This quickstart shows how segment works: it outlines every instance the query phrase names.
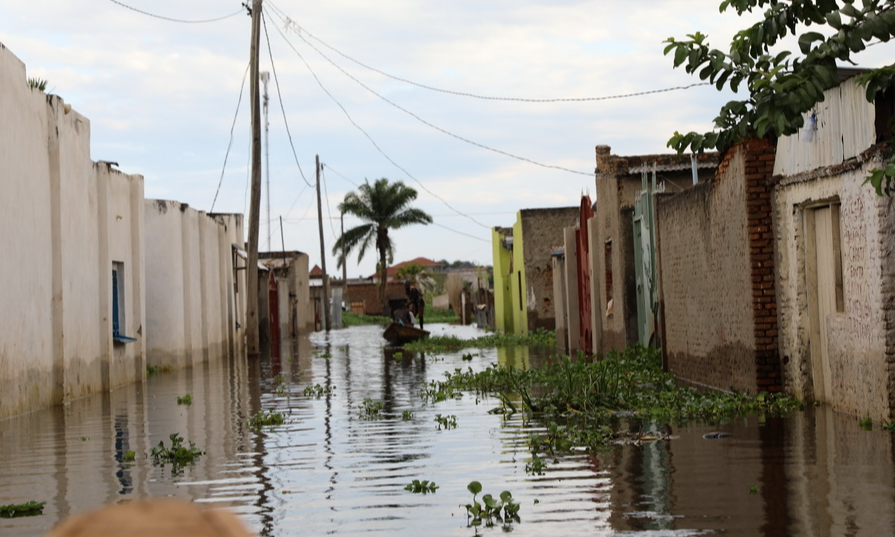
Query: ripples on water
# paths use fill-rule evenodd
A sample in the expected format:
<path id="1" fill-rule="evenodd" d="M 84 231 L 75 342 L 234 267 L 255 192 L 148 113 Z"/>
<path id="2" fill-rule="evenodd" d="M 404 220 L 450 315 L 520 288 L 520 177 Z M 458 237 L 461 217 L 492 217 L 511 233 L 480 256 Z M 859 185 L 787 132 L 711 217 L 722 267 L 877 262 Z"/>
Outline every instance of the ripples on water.
<path id="1" fill-rule="evenodd" d="M 526 368 L 528 351 L 474 351 L 472 362 L 461 361 L 459 352 L 421 355 L 384 349 L 379 327 L 358 327 L 304 338 L 280 360 L 223 362 L 152 376 L 143 384 L 0 422 L 0 504 L 47 501 L 43 516 L 0 520 L 0 535 L 42 535 L 62 518 L 108 503 L 148 497 L 173 496 L 231 509 L 260 535 L 473 535 L 462 505 L 472 500 L 465 486 L 473 479 L 482 482 L 486 494 L 509 490 L 522 506 L 513 534 L 545 536 L 606 535 L 669 536 L 706 535 L 895 535 L 895 498 L 891 433 L 860 431 L 856 419 L 818 409 L 783 420 L 743 419 L 731 424 L 672 428 L 674 441 L 619 447 L 597 455 L 577 454 L 549 462 L 543 475 L 526 474 L 528 436 L 541 430 L 519 414 L 506 417 L 487 413 L 498 401 L 471 396 L 429 405 L 418 396 L 423 385 L 458 367 L 480 369 L 496 361 Z M 151 447 L 175 431 L 208 453 L 195 465 L 175 474 L 170 467 L 155 467 L 145 458 Z M 255 432 L 245 422 L 259 409 L 276 409 L 287 415 L 287 424 Z M 435 494 L 412 494 L 403 488 L 414 479 L 429 479 L 440 487 Z M 359 409 L 365 398 L 385 403 L 379 420 L 363 420 Z M 436 430 L 435 414 L 456 416 L 457 429 Z M 304 388 L 318 385 L 335 389 L 332 396 L 304 396 Z M 433 329 L 473 337 L 476 329 L 435 325 Z M 733 433 L 729 439 L 705 440 L 701 435 L 719 429 Z M 192 394 L 192 406 L 177 406 L 176 397 Z M 482 535 L 503 533 L 496 527 L 478 529 Z M 138 452 L 134 463 L 123 460 L 129 449 Z"/>

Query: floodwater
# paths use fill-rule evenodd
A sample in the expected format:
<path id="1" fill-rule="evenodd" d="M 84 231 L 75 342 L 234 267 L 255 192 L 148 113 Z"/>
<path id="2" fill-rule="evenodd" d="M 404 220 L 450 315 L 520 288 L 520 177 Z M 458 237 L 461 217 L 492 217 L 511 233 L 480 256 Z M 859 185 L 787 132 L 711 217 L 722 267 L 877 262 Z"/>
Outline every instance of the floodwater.
<path id="1" fill-rule="evenodd" d="M 106 504 L 148 497 L 178 497 L 235 511 L 254 532 L 262 536 L 366 535 L 497 535 L 509 530 L 519 536 L 612 536 L 767 535 L 826 536 L 895 534 L 895 472 L 892 433 L 860 430 L 857 419 L 817 408 L 783 419 L 744 418 L 733 423 L 669 428 L 672 440 L 614 447 L 598 455 L 579 454 L 549 461 L 542 476 L 526 473 L 528 436 L 541 430 L 521 415 L 488 414 L 499 402 L 472 396 L 431 404 L 418 396 L 424 385 L 459 367 L 483 368 L 497 361 L 525 368 L 538 358 L 524 349 L 473 351 L 472 361 L 463 361 L 460 353 L 416 354 L 384 348 L 379 327 L 358 327 L 313 335 L 285 348 L 282 360 L 230 361 L 153 375 L 144 383 L 0 422 L 0 504 L 46 501 L 42 516 L 0 520 L 0 535 L 42 535 L 67 516 Z M 521 505 L 520 520 L 506 527 L 469 528 L 464 506 L 472 498 L 466 487 L 471 480 L 479 480 L 488 494 L 508 490 Z M 147 456 L 152 447 L 175 432 L 207 452 L 196 464 L 179 470 L 153 465 Z M 286 424 L 255 431 L 245 422 L 261 409 L 277 409 L 287 416 Z M 403 489 L 414 479 L 434 481 L 439 487 L 434 494 L 414 494 Z M 361 409 L 365 399 L 384 402 L 379 420 L 363 419 Z M 431 329 L 474 337 L 475 328 L 434 325 Z M 437 415 L 456 418 L 456 428 L 438 428 Z M 702 435 L 716 430 L 731 433 L 729 438 L 705 439 Z M 176 398 L 190 393 L 192 405 L 178 405 Z M 134 463 L 124 459 L 130 449 L 137 453 Z M 319 385 L 320 396 L 303 392 Z"/>

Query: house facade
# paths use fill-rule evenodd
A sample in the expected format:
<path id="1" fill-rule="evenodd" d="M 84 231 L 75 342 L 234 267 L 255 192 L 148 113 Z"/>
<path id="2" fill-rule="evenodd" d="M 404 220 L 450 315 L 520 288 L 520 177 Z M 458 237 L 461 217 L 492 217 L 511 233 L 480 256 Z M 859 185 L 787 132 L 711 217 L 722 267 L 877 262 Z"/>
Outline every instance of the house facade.
<path id="1" fill-rule="evenodd" d="M 865 179 L 872 169 L 879 167 L 887 144 L 879 144 L 891 138 L 892 94 L 879 93 L 875 103 L 867 102 L 864 88 L 849 77 L 837 87 L 827 90 L 814 111 L 816 129 L 778 140 L 773 183 L 773 224 L 775 237 L 779 351 L 784 365 L 786 388 L 800 398 L 825 402 L 840 410 L 855 415 L 891 420 L 895 415 L 895 270 L 890 258 L 895 248 L 895 214 L 890 197 L 879 197 Z"/>

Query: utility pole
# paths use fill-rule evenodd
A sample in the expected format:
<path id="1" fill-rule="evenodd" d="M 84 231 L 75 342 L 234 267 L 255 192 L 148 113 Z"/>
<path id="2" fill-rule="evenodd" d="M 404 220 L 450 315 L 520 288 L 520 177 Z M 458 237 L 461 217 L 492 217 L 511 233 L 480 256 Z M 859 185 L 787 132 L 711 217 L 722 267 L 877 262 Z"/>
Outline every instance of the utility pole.
<path id="1" fill-rule="evenodd" d="M 342 249 L 341 260 L 343 276 L 343 283 L 345 296 L 347 297 L 347 274 L 346 253 L 346 249 L 345 244 L 343 239 Z M 344 236 L 344 213 L 340 213 L 341 235 Z"/>
<path id="2" fill-rule="evenodd" d="M 324 243 L 324 235 L 322 217 L 322 209 L 320 183 L 321 181 L 321 168 L 319 158 L 319 154 L 316 157 L 316 188 L 317 198 L 318 218 L 321 258 L 321 267 L 323 274 L 322 280 L 323 288 L 323 305 L 322 303 L 325 324 L 324 329 L 329 331 L 331 327 L 331 322 L 329 302 L 329 281 L 326 266 L 326 255 Z"/>
<path id="3" fill-rule="evenodd" d="M 251 192 L 249 214 L 249 224 L 247 252 L 247 271 L 246 334 L 247 354 L 250 359 L 260 357 L 259 312 L 258 256 L 259 220 L 261 185 L 260 101 L 258 92 L 259 78 L 258 53 L 259 49 L 261 8 L 262 0 L 252 0 L 252 24 L 250 58 L 250 92 L 252 127 Z"/>
<path id="4" fill-rule="evenodd" d="M 263 84 L 263 99 L 262 104 L 264 120 L 264 154 L 265 160 L 264 164 L 265 176 L 266 211 L 267 221 L 267 251 L 272 251 L 271 230 L 270 197 L 269 168 L 269 130 L 268 111 L 269 105 L 268 84 L 270 73 L 265 71 L 260 73 L 260 79 Z"/>

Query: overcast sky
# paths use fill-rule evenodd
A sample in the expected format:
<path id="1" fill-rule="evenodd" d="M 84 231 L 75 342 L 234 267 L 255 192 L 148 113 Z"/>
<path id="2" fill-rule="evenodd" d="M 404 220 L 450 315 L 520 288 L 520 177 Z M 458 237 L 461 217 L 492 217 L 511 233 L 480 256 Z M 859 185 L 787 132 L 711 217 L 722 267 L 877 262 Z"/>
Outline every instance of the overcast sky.
<path id="1" fill-rule="evenodd" d="M 594 193 L 594 146 L 608 144 L 616 155 L 663 153 L 673 131 L 708 130 L 721 105 L 732 97 L 709 86 L 662 91 L 701 82 L 673 66 L 662 53 L 664 39 L 702 30 L 713 45 L 725 47 L 734 33 L 748 23 L 733 12 L 718 13 L 719 0 L 455 0 L 444 2 L 401 0 L 308 2 L 277 0 L 265 2 L 267 36 L 262 32 L 261 70 L 271 72 L 269 121 L 270 249 L 281 249 L 280 216 L 286 249 L 308 252 L 312 265 L 320 262 L 314 183 L 316 154 L 324 164 L 324 224 L 328 271 L 335 274 L 335 259 L 328 253 L 339 231 L 338 203 L 359 183 L 383 177 L 403 182 L 419 191 L 418 206 L 434 216 L 435 224 L 393 231 L 397 262 L 419 256 L 491 264 L 490 227 L 512 225 L 519 209 L 578 205 L 581 193 Z M 48 79 L 49 89 L 91 120 L 91 158 L 119 162 L 121 171 L 144 175 L 146 197 L 178 200 L 204 211 L 247 213 L 250 124 L 247 86 L 237 109 L 249 57 L 250 19 L 237 0 L 0 0 L 0 41 L 26 64 L 28 76 Z M 359 262 L 354 255 L 348 261 L 348 277 L 369 276 L 375 268 L 375 251 Z M 869 67 L 891 60 L 893 45 L 873 46 L 861 59 Z M 267 198 L 262 196 L 261 249 L 268 249 Z M 199 21 L 231 16 L 215 22 L 184 23 L 167 20 Z M 595 100 L 654 91 L 647 95 Z M 577 98 L 581 101 L 525 102 Z M 360 223 L 346 216 L 346 228 Z"/>

